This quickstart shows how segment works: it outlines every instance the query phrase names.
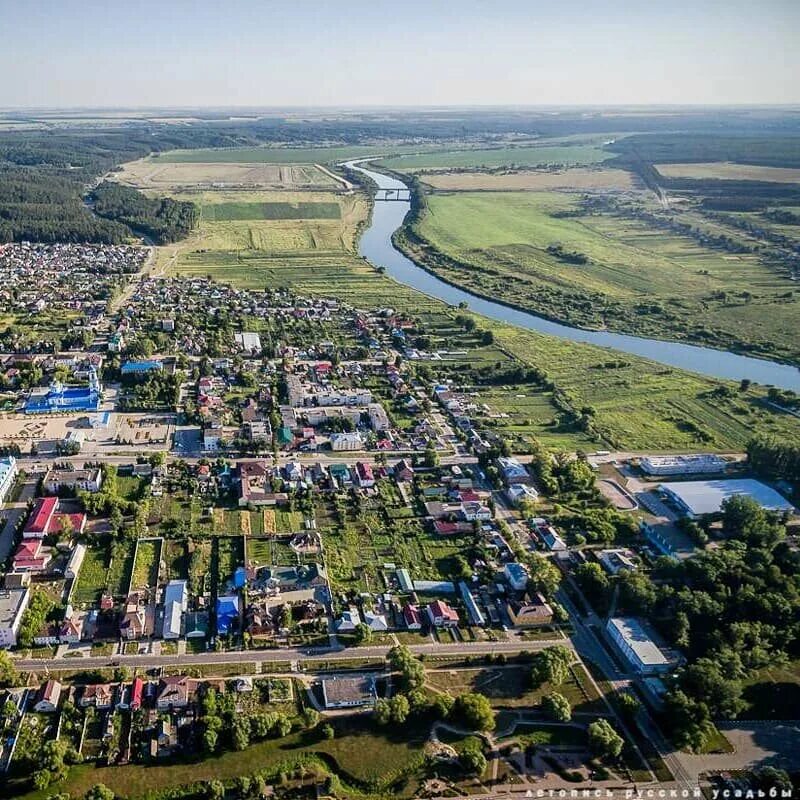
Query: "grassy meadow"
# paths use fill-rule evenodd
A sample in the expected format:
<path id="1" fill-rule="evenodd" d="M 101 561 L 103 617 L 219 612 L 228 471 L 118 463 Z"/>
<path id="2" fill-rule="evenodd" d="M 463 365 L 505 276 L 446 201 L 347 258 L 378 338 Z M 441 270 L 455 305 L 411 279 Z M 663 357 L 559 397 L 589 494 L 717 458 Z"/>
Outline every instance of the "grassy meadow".
<path id="1" fill-rule="evenodd" d="M 431 170 L 459 168 L 494 168 L 512 165 L 520 166 L 575 165 L 586 165 L 599 163 L 614 157 L 613 153 L 606 151 L 594 144 L 574 144 L 554 145 L 542 144 L 533 146 L 508 146 L 495 148 L 440 151 L 424 154 L 400 155 L 382 159 L 379 164 L 401 171 Z"/>
<path id="2" fill-rule="evenodd" d="M 757 253 L 733 254 L 701 245 L 694 236 L 653 226 L 643 219 L 634 219 L 605 212 L 582 214 L 578 196 L 552 191 L 533 192 L 469 192 L 429 195 L 427 213 L 413 231 L 429 246 L 415 252 L 413 240 L 406 246 L 441 276 L 474 292 L 507 301 L 560 321 L 587 327 L 605 327 L 639 335 L 692 340 L 706 344 L 791 360 L 800 358 L 798 295 L 784 272 L 765 262 Z M 687 216 L 687 221 L 709 235 L 722 234 L 706 221 Z"/>

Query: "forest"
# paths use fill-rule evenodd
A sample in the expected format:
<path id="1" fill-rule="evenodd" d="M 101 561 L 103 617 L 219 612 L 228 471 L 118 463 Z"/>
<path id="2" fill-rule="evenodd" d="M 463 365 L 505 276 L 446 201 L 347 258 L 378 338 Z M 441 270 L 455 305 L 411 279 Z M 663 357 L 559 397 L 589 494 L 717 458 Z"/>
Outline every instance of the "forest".
<path id="1" fill-rule="evenodd" d="M 198 207 L 193 203 L 170 198 L 150 199 L 136 189 L 104 180 L 91 194 L 95 213 L 100 216 L 125 225 L 137 232 L 142 232 L 154 240 L 159 245 L 173 242 L 183 238 L 195 227 L 198 221 Z"/>

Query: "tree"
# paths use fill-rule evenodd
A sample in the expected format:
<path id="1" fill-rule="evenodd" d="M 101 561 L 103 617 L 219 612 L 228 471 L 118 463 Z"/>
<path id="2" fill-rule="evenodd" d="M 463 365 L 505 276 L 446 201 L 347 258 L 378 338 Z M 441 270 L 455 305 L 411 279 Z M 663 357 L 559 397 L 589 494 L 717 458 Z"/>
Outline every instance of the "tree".
<path id="1" fill-rule="evenodd" d="M 292 723 L 289 717 L 284 714 L 277 714 L 273 728 L 273 731 L 278 738 L 282 738 L 288 735 L 291 731 L 292 727 Z"/>
<path id="2" fill-rule="evenodd" d="M 435 717 L 442 719 L 446 718 L 451 712 L 455 703 L 454 699 L 451 695 L 444 693 L 438 693 L 431 702 L 430 708 Z"/>
<path id="3" fill-rule="evenodd" d="M 590 724 L 588 728 L 589 744 L 590 749 L 594 755 L 602 758 L 611 757 L 615 758 L 619 756 L 624 745 L 624 740 L 614 729 L 606 719 L 600 719 Z"/>
<path id="4" fill-rule="evenodd" d="M 459 762 L 464 771 L 468 774 L 475 775 L 481 775 L 486 770 L 487 762 L 479 740 L 473 737 L 466 740 L 459 754 Z"/>
<path id="5" fill-rule="evenodd" d="M 543 712 L 552 720 L 560 722 L 567 722 L 571 720 L 572 716 L 572 709 L 569 701 L 564 695 L 554 692 L 543 697 L 541 703 Z"/>
<path id="6" fill-rule="evenodd" d="M 372 631 L 368 625 L 362 622 L 355 627 L 354 635 L 356 642 L 359 644 L 367 644 L 372 641 Z"/>
<path id="7" fill-rule="evenodd" d="M 423 463 L 425 467 L 434 468 L 439 465 L 439 457 L 438 453 L 432 445 L 428 445 L 424 452 Z"/>
<path id="8" fill-rule="evenodd" d="M 316 727 L 319 723 L 322 715 L 315 709 L 310 707 L 303 711 L 303 720 L 306 728 L 311 729 Z"/>
<path id="9" fill-rule="evenodd" d="M 391 708 L 391 721 L 396 724 L 401 724 L 405 722 L 410 712 L 410 706 L 408 698 L 404 695 L 398 694 L 390 700 Z"/>
<path id="10" fill-rule="evenodd" d="M 476 693 L 465 693 L 456 699 L 451 712 L 453 717 L 472 730 L 490 731 L 494 730 L 496 722 L 494 712 L 488 699 L 483 695 Z"/>
<path id="11" fill-rule="evenodd" d="M 382 726 L 388 725 L 391 720 L 391 705 L 388 699 L 382 698 L 378 698 L 375 703 L 373 710 L 374 717 L 377 723 Z"/>
<path id="12" fill-rule="evenodd" d="M 98 783 L 88 790 L 84 796 L 85 800 L 115 800 L 115 793 L 102 783 Z"/>
<path id="13" fill-rule="evenodd" d="M 690 749 L 696 752 L 702 750 L 711 729 L 710 715 L 706 704 L 692 699 L 683 690 L 675 689 L 666 695 L 664 701 L 664 719 L 669 722 L 671 736 L 676 745 L 683 749 Z"/>
<path id="14" fill-rule="evenodd" d="M 743 710 L 745 704 L 742 698 L 742 683 L 738 679 L 743 671 L 738 654 L 731 654 L 732 658 L 726 658 L 723 665 L 720 660 L 727 654 L 724 650 L 716 659 L 701 658 L 686 668 L 681 677 L 680 686 L 692 697 L 703 698 L 713 716 L 720 716 L 728 718 L 735 717 Z"/>
<path id="15" fill-rule="evenodd" d="M 223 783 L 218 780 L 211 780 L 206 786 L 206 798 L 209 800 L 223 800 L 225 793 L 225 788 Z"/>
<path id="16" fill-rule="evenodd" d="M 0 649 L 0 687 L 6 687 L 14 685 L 18 680 L 18 673 L 8 652 Z"/>
<path id="17" fill-rule="evenodd" d="M 544 649 L 534 655 L 531 671 L 531 677 L 534 688 L 538 688 L 544 684 L 559 685 L 564 683 L 569 676 L 569 668 L 573 660 L 572 652 L 562 645 L 555 645 Z"/>
<path id="18" fill-rule="evenodd" d="M 591 605 L 603 613 L 608 607 L 611 589 L 609 580 L 601 565 L 595 562 L 584 562 L 577 567 L 574 572 L 575 580 Z"/>
<path id="19" fill-rule="evenodd" d="M 233 748 L 240 751 L 246 749 L 250 742 L 250 723 L 246 716 L 235 716 L 232 721 L 231 732 Z"/>
<path id="20" fill-rule="evenodd" d="M 335 735 L 335 731 L 332 725 L 328 723 L 322 726 L 321 732 L 324 739 L 330 740 L 334 739 Z"/>
<path id="21" fill-rule="evenodd" d="M 641 707 L 640 701 L 632 694 L 626 691 L 618 696 L 617 701 L 620 712 L 626 719 L 634 719 L 638 713 Z"/>

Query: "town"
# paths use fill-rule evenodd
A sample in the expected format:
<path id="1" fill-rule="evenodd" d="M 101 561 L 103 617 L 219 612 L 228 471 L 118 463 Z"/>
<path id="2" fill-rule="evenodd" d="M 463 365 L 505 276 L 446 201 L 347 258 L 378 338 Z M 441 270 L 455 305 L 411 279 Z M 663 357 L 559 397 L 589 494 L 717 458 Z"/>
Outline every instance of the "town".
<path id="1" fill-rule="evenodd" d="M 433 325 L 391 308 L 355 308 L 332 297 L 302 296 L 285 289 L 244 290 L 203 278 L 169 278 L 141 270 L 153 257 L 148 247 L 4 245 L 0 257 L 11 270 L 16 328 L 31 320 L 37 336 L 3 338 L 0 498 L 3 504 L 0 558 L 6 565 L 0 602 L 0 644 L 13 654 L 5 661 L 1 770 L 11 779 L 46 791 L 90 762 L 115 768 L 280 746 L 303 754 L 335 752 L 335 743 L 390 725 L 433 732 L 425 750 L 424 791 L 472 793 L 505 787 L 674 785 L 682 790 L 729 772 L 735 753 L 785 747 L 780 728 L 765 746 L 734 716 L 745 707 L 730 678 L 703 664 L 709 619 L 679 592 L 686 579 L 711 580 L 724 551 L 737 558 L 737 541 L 764 548 L 798 532 L 790 482 L 775 479 L 776 444 L 759 440 L 741 454 L 549 452 L 530 439 L 517 451 L 498 423 L 507 415 L 479 390 L 516 382 L 510 366 L 496 380 L 470 361 L 471 350 L 492 340 L 454 312 L 448 336 L 432 337 Z M 389 747 L 349 779 L 364 787 L 381 784 L 397 754 Z M 56 264 L 66 289 L 37 301 L 23 287 Z M 38 319 L 57 310 L 69 323 L 60 338 L 48 338 Z M 310 760 L 307 773 L 282 776 L 286 791 L 299 791 L 321 768 Z M 263 774 L 238 778 L 243 796 L 276 780 Z M 88 273 L 113 279 L 89 299 L 81 282 Z M 772 647 L 775 633 L 751 632 L 754 649 Z M 659 725 L 680 745 L 703 755 L 686 755 L 666 741 Z M 711 684 L 722 695 L 712 708 L 704 686 Z M 753 672 L 767 665 L 754 654 Z M 516 383 L 538 380 L 523 371 Z"/>

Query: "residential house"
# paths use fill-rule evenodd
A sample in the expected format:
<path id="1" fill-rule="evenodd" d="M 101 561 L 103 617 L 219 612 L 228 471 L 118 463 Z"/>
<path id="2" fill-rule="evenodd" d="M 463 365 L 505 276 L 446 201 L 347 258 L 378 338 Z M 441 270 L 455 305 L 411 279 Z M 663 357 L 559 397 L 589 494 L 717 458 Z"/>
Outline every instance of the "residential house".
<path id="1" fill-rule="evenodd" d="M 520 600 L 512 599 L 507 602 L 506 610 L 513 625 L 518 628 L 527 628 L 550 624 L 553 619 L 553 610 L 540 592 L 525 596 Z"/>
<path id="2" fill-rule="evenodd" d="M 50 679 L 42 686 L 37 694 L 34 706 L 34 711 L 41 713 L 54 713 L 57 711 L 62 691 L 62 685 L 56 680 Z"/>
<path id="3" fill-rule="evenodd" d="M 443 600 L 436 600 L 427 606 L 426 611 L 431 625 L 435 627 L 457 627 L 459 620 L 458 613 Z"/>
<path id="4" fill-rule="evenodd" d="M 512 562 L 505 565 L 504 570 L 504 575 L 510 586 L 517 591 L 522 591 L 526 589 L 529 578 L 528 572 L 524 565 L 517 562 Z"/>

